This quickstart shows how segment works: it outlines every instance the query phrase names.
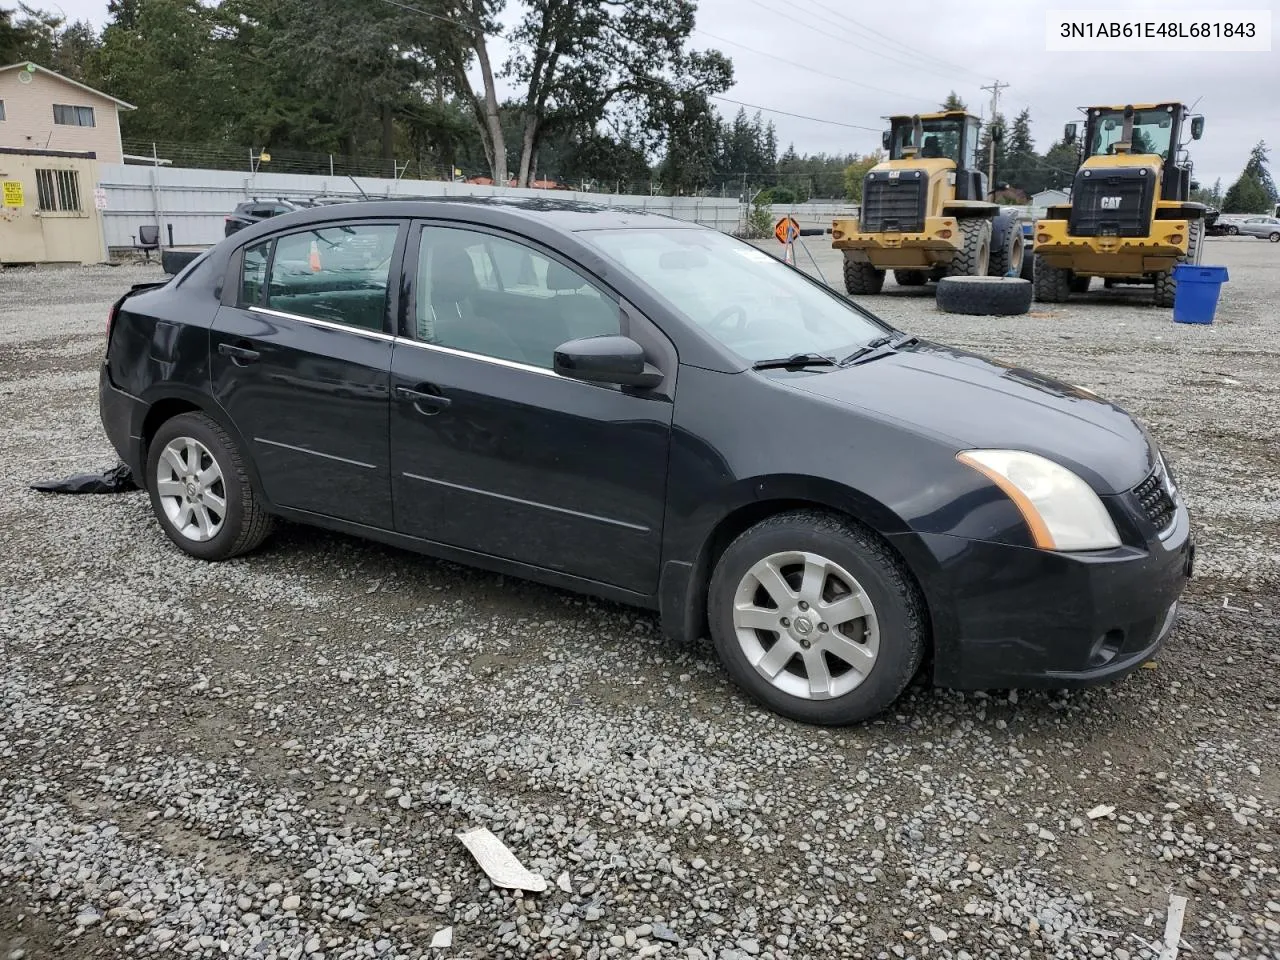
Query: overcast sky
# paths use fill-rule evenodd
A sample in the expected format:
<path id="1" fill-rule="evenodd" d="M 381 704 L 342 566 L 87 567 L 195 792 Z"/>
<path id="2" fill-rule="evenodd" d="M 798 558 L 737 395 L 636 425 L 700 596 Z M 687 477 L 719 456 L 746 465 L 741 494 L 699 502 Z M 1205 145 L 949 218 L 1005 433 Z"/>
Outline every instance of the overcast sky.
<path id="1" fill-rule="evenodd" d="M 996 78 L 1011 85 L 1001 93 L 1001 111 L 1009 115 L 1029 106 L 1038 150 L 1046 149 L 1082 105 L 1171 100 L 1193 103 L 1206 118 L 1205 136 L 1190 149 L 1198 180 L 1208 187 L 1220 176 L 1225 189 L 1240 173 L 1252 144 L 1265 138 L 1273 149 L 1273 174 L 1280 175 L 1280 44 L 1273 41 L 1270 53 L 1049 53 L 1045 51 L 1045 10 L 1110 7 L 1118 11 L 1269 10 L 1280 23 L 1280 2 L 1263 0 L 1092 0 L 945 0 L 700 0 L 695 46 L 719 48 L 733 59 L 737 84 L 724 96 L 743 102 L 830 121 L 873 128 L 869 130 L 766 113 L 776 124 L 781 149 L 792 142 L 799 152 L 866 152 L 878 147 L 883 115 L 929 109 L 954 88 L 975 112 L 988 113 L 990 94 L 979 89 Z M 101 27 L 107 0 L 37 0 L 34 6 L 60 10 L 70 19 L 87 19 Z M 716 105 L 729 117 L 739 108 L 723 101 Z M 492 55 L 501 61 L 500 42 Z"/>

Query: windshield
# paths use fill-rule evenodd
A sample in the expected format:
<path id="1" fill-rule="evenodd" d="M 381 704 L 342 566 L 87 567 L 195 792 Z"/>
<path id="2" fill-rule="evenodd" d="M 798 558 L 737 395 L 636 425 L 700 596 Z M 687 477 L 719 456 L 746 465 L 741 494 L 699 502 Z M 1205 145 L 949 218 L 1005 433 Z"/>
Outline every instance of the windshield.
<path id="1" fill-rule="evenodd" d="M 913 129 L 911 121 L 894 122 L 890 152 L 891 159 L 902 159 L 904 148 L 911 146 L 918 147 L 918 157 L 923 158 L 942 158 L 961 163 L 960 151 L 961 131 L 963 121 L 957 118 L 922 120 L 922 140 L 920 144 L 912 144 Z"/>
<path id="2" fill-rule="evenodd" d="M 620 229 L 582 232 L 580 236 L 657 293 L 676 312 L 750 363 L 803 353 L 831 356 L 839 359 L 866 342 L 885 335 L 886 330 L 841 297 L 751 244 L 712 230 L 672 229 Z"/>
<path id="3" fill-rule="evenodd" d="M 1164 159 L 1168 158 L 1173 129 L 1173 115 L 1163 107 L 1135 111 L 1131 150 L 1132 154 L 1155 154 Z M 1120 141 L 1123 133 L 1124 118 L 1122 111 L 1101 111 L 1095 119 L 1093 140 L 1090 146 L 1090 156 L 1114 154 L 1114 144 Z"/>

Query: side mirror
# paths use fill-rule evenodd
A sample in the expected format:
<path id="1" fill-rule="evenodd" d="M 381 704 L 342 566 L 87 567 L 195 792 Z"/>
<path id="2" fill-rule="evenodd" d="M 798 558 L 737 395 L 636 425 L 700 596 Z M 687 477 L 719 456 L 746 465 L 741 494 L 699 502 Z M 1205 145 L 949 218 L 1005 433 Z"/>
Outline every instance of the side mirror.
<path id="1" fill-rule="evenodd" d="M 1204 128 L 1204 116 L 1194 116 L 1191 121 L 1191 135 L 1193 140 L 1199 140 L 1203 134 Z"/>
<path id="2" fill-rule="evenodd" d="M 1067 123 L 1064 128 L 1064 142 L 1069 143 L 1073 143 L 1077 136 L 1077 124 L 1073 122 L 1071 123 Z"/>
<path id="3" fill-rule="evenodd" d="M 555 350 L 553 366 L 556 373 L 569 378 L 590 382 L 639 387 L 654 387 L 663 380 L 662 372 L 646 362 L 644 347 L 627 337 L 614 335 L 575 339 L 562 344 Z"/>
<path id="4" fill-rule="evenodd" d="M 886 130 L 882 132 L 882 148 L 886 151 L 890 149 L 892 140 L 891 139 L 891 132 Z"/>

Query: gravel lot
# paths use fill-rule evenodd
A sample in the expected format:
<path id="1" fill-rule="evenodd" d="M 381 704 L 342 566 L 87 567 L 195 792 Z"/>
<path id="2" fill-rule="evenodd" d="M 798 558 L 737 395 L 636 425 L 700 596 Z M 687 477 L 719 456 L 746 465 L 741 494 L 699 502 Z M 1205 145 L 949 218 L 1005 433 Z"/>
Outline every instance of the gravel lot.
<path id="1" fill-rule="evenodd" d="M 1117 686 L 1080 692 L 960 694 L 917 687 L 878 722 L 842 731 L 801 727 L 755 708 L 729 686 L 707 646 L 684 651 L 663 640 L 651 615 L 325 533 L 286 527 L 256 555 L 213 567 L 184 557 L 164 540 L 142 494 L 64 498 L 30 493 L 28 482 L 115 463 L 97 419 L 96 376 L 107 306 L 126 285 L 156 275 L 146 267 L 0 273 L 0 531 L 0 959 L 170 954 L 191 957 L 503 957 L 862 958 L 1157 957 L 1170 893 L 1188 897 L 1183 957 L 1280 958 L 1280 589 L 1280 247 L 1251 240 L 1213 240 L 1204 259 L 1231 268 L 1215 326 L 1182 326 L 1139 302 L 1144 292 L 1102 291 L 1025 317 L 988 319 L 937 314 L 930 293 L 892 287 L 867 303 L 910 331 L 1039 369 L 1118 400 L 1154 427 L 1191 503 L 1202 552 L 1176 631 L 1159 661 Z M 475 826 L 489 826 L 549 888 L 524 897 L 492 889 L 453 833 Z M 818 241 L 811 247 L 833 281 L 840 261 Z M 431 949 L 432 937 L 451 926 L 452 949 Z"/>

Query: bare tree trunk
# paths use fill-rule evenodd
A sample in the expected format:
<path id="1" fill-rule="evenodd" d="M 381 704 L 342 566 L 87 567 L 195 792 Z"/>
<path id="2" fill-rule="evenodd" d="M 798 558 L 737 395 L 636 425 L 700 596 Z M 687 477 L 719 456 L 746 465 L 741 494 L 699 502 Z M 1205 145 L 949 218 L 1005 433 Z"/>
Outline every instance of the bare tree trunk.
<path id="1" fill-rule="evenodd" d="M 523 131 L 520 164 L 518 178 L 518 186 L 529 188 L 534 171 L 536 148 L 536 140 L 538 120 L 535 114 L 531 110 L 526 113 Z"/>
<path id="2" fill-rule="evenodd" d="M 493 73 L 483 32 L 477 31 L 473 33 L 473 44 L 481 69 L 484 88 L 484 109 L 483 114 L 491 145 L 489 153 L 492 175 L 495 184 L 505 186 L 508 182 L 507 160 L 505 140 L 500 120 L 499 110 Z"/>

